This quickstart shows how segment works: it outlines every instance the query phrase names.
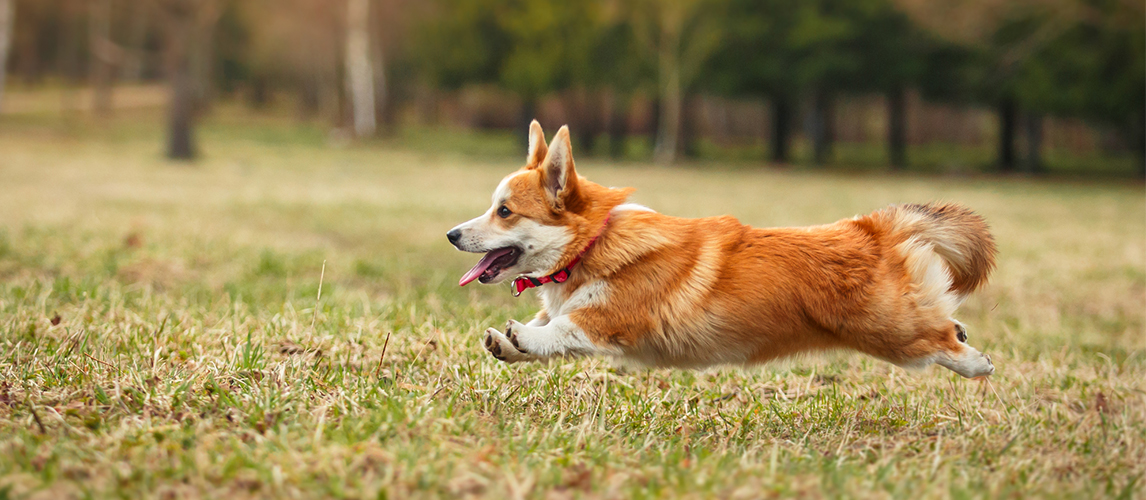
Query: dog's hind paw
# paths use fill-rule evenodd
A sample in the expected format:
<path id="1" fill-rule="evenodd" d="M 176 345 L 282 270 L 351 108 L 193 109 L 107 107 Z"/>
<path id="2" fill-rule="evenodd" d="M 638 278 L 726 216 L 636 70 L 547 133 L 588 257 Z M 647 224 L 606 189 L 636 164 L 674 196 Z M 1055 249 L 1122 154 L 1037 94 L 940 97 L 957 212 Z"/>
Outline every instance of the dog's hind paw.
<path id="1" fill-rule="evenodd" d="M 995 367 L 990 356 L 980 352 L 972 347 L 964 345 L 962 351 L 956 355 L 947 354 L 941 355 L 935 362 L 967 378 L 975 378 L 989 376 L 995 373 Z"/>
<path id="2" fill-rule="evenodd" d="M 534 357 L 518 349 L 515 342 L 505 335 L 493 328 L 486 329 L 486 335 L 483 343 L 486 350 L 498 360 L 510 363 L 529 361 L 533 361 Z M 507 330 L 508 334 L 513 334 L 512 327 L 514 322 L 511 322 Z"/>

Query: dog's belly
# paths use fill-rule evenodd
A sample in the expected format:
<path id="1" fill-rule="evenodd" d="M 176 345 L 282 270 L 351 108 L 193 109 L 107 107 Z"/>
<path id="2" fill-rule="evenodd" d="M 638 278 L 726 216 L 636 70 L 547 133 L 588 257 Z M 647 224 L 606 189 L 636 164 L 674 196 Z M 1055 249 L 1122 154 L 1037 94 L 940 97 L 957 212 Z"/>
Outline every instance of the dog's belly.
<path id="1" fill-rule="evenodd" d="M 841 347 L 840 335 L 813 322 L 802 306 L 791 300 L 781 306 L 771 301 L 755 304 L 738 301 L 734 303 L 713 301 L 697 317 L 666 317 L 652 331 L 640 336 L 634 344 L 623 350 L 626 356 L 634 358 L 647 365 L 681 367 L 697 367 L 725 364 L 743 365 L 761 363 L 786 357 L 801 352 Z"/>

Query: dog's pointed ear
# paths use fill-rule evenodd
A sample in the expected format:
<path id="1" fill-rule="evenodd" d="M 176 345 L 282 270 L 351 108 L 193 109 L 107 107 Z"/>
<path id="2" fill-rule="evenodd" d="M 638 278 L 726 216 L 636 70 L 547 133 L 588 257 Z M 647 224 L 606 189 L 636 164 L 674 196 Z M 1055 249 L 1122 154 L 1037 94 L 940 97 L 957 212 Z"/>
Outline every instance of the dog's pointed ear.
<path id="1" fill-rule="evenodd" d="M 567 126 L 562 126 L 555 135 L 548 148 L 546 159 L 541 163 L 542 167 L 541 178 L 544 188 L 553 207 L 559 210 L 563 208 L 566 195 L 574 190 L 577 179 L 571 148 L 570 134 Z"/>
<path id="2" fill-rule="evenodd" d="M 534 168 L 539 167 L 547 155 L 548 148 L 545 142 L 545 137 L 541 126 L 537 120 L 533 120 L 530 125 L 529 132 L 529 142 L 527 157 L 527 168 Z"/>

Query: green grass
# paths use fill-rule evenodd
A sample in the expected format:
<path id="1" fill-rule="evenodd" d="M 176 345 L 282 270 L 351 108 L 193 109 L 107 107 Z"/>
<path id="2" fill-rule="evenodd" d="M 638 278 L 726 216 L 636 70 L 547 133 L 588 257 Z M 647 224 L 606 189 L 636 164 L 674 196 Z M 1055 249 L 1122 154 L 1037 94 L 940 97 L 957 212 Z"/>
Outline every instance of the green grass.
<path id="1" fill-rule="evenodd" d="M 124 112 L 111 124 L 4 118 L 0 128 L 0 498 L 61 497 L 431 497 L 628 498 L 681 497 L 1142 498 L 1146 471 L 1146 321 L 1146 201 L 1141 183 L 1067 182 L 976 177 L 866 176 L 760 169 L 709 162 L 682 169 L 582 160 L 578 171 L 600 183 L 638 187 L 635 200 L 672 215 L 695 216 L 729 213 L 755 225 L 815 225 L 898 202 L 952 199 L 970 205 L 990 220 L 1002 250 L 999 268 L 989 287 L 971 298 L 960 313 L 976 346 L 992 355 L 998 371 L 988 382 L 968 381 L 940 368 L 911 373 L 860 355 L 837 353 L 753 368 L 694 371 L 618 369 L 599 359 L 506 366 L 480 348 L 483 328 L 530 316 L 538 305 L 529 293 L 515 301 L 504 287 L 456 287 L 456 278 L 474 262 L 445 244 L 445 230 L 485 209 L 490 191 L 522 158 L 481 144 L 481 136 L 410 137 L 345 148 L 331 147 L 321 129 L 223 111 L 201 129 L 204 160 L 191 166 L 160 159 L 160 123 L 154 113 Z"/>

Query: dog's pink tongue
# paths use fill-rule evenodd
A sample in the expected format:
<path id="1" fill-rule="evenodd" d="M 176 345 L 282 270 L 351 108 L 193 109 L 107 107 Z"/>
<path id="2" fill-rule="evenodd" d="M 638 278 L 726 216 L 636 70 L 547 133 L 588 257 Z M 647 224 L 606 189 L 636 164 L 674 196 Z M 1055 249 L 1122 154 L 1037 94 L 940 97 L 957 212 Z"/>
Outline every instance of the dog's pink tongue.
<path id="1" fill-rule="evenodd" d="M 494 260 L 511 252 L 512 248 L 505 248 L 488 252 L 479 262 L 460 279 L 459 286 L 464 286 L 480 277 L 490 266 Z"/>

